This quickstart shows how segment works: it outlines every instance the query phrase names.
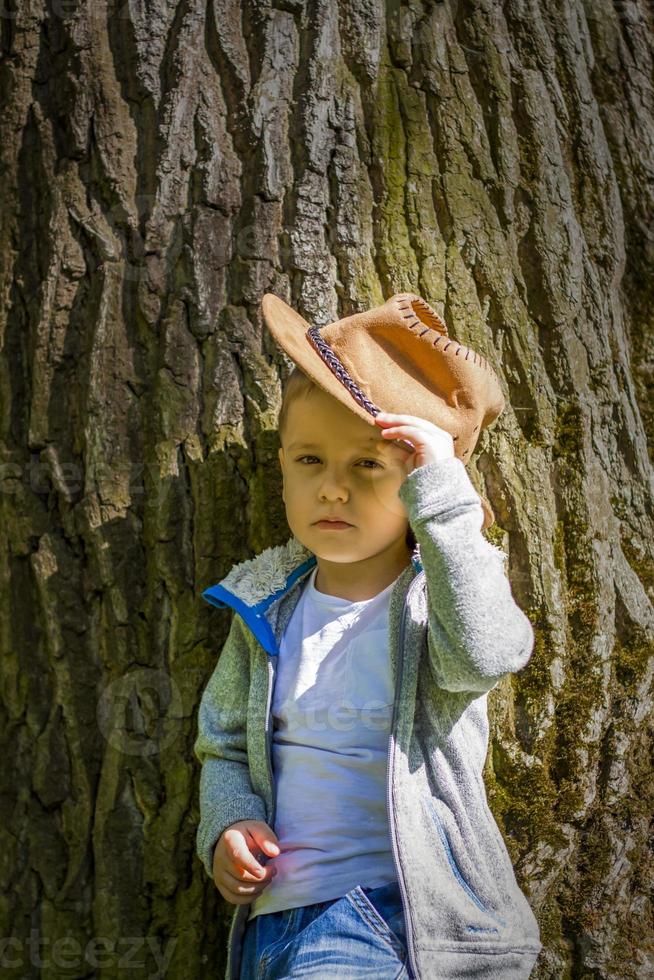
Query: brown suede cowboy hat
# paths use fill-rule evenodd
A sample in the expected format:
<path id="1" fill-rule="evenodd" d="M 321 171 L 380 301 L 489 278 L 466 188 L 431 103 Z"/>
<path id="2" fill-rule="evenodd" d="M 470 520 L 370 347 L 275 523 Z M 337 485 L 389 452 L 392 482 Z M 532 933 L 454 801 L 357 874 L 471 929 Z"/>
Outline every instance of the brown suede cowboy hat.
<path id="1" fill-rule="evenodd" d="M 450 337 L 445 323 L 426 301 L 416 294 L 407 292 L 391 296 L 385 303 L 372 309 L 348 316 L 321 327 L 313 327 L 281 298 L 271 293 L 263 295 L 262 310 L 266 325 L 278 344 L 303 372 L 325 391 L 372 425 L 374 417 L 381 411 L 422 417 L 452 434 L 456 457 L 468 464 L 482 429 L 492 424 L 505 407 L 505 401 L 497 375 L 484 357 Z M 482 530 L 494 523 L 494 515 L 489 503 L 479 494 L 484 514 Z"/>

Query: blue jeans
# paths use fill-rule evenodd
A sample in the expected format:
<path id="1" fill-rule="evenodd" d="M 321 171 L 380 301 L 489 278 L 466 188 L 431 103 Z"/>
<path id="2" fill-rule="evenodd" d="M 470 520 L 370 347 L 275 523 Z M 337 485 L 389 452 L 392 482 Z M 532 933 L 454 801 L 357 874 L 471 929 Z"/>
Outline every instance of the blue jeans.
<path id="1" fill-rule="evenodd" d="M 404 914 L 398 882 L 392 882 L 374 889 L 358 885 L 342 897 L 324 902 L 260 915 L 247 923 L 243 939 L 243 951 L 240 980 L 285 980 L 289 978 L 314 978 L 318 980 L 413 980 L 408 963 Z"/>

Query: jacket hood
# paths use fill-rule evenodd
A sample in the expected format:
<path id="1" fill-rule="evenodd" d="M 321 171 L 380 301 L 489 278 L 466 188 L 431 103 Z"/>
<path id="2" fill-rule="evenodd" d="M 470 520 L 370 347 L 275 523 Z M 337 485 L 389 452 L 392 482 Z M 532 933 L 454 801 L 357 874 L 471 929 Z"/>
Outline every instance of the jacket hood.
<path id="1" fill-rule="evenodd" d="M 252 558 L 240 562 L 234 565 L 226 576 L 215 585 L 208 588 L 201 595 L 214 605 L 221 606 L 228 604 L 219 600 L 222 594 L 229 593 L 250 607 L 257 606 L 276 593 L 285 591 L 290 586 L 293 573 L 306 566 L 311 568 L 315 562 L 315 556 L 293 536 L 285 544 L 267 548 Z"/>
<path id="2" fill-rule="evenodd" d="M 265 614 L 269 607 L 286 593 L 300 577 L 308 573 L 318 563 L 315 554 L 292 535 L 285 544 L 269 547 L 253 557 L 233 565 L 228 574 L 217 583 L 206 588 L 201 594 L 206 601 L 219 608 L 230 606 L 239 613 L 267 651 L 272 654 L 277 653 L 277 647 Z M 422 570 L 419 545 L 417 543 L 411 557 L 416 573 Z"/>

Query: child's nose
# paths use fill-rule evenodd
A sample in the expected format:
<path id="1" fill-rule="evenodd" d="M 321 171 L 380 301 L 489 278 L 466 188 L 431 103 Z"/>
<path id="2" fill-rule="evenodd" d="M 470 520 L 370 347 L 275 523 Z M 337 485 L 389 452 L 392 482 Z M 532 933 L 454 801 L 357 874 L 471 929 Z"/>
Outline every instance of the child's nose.
<path id="1" fill-rule="evenodd" d="M 349 481 L 345 474 L 335 472 L 333 473 L 325 473 L 322 480 L 321 487 L 321 493 L 325 496 L 341 493 L 345 494 L 349 493 Z"/>

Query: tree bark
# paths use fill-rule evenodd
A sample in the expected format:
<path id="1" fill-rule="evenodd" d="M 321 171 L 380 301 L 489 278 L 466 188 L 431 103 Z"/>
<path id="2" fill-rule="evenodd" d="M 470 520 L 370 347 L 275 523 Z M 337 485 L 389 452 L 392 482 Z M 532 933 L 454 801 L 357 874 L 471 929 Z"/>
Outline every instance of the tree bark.
<path id="1" fill-rule="evenodd" d="M 529 666 L 490 695 L 491 743 L 485 774 L 490 803 L 539 922 L 544 946 L 533 977 L 638 978 L 654 973 L 651 890 L 654 525 L 651 450 L 654 422 L 654 216 L 653 7 L 647 0 L 408 0 L 310 0 L 116 3 L 4 0 L 0 19 L 2 120 L 0 228 L 0 609 L 2 774 L 0 785 L 0 924 L 7 977 L 151 976 L 158 967 L 167 978 L 218 976 L 224 965 L 227 907 L 194 857 L 199 769 L 192 753 L 197 705 L 230 624 L 199 597 L 236 562 L 288 537 L 276 453 L 280 383 L 292 366 L 262 327 L 262 293 L 275 291 L 317 325 L 382 302 L 396 291 L 416 291 L 444 315 L 453 337 L 483 353 L 502 378 L 508 407 L 482 439 L 469 471 L 496 511 L 489 537 L 507 549 L 514 596 L 533 622 L 537 643 Z"/>

